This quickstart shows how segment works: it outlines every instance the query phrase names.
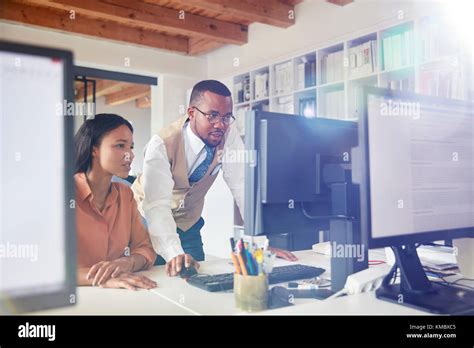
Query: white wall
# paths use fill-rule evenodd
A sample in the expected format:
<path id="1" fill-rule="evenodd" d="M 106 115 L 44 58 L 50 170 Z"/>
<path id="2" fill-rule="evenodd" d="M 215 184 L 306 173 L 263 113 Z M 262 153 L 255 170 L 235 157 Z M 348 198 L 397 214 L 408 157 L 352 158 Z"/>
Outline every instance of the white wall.
<path id="1" fill-rule="evenodd" d="M 164 74 L 160 78 L 161 84 L 158 85 L 159 94 L 159 99 L 155 106 L 159 109 L 158 113 L 164 116 L 153 120 L 152 129 L 153 134 L 157 133 L 159 129 L 180 117 L 185 115 L 188 104 L 187 91 L 191 88 L 200 80 L 205 78 L 205 76 L 201 78 L 182 76 L 176 76 Z"/>
<path id="2" fill-rule="evenodd" d="M 65 33 L 44 28 L 27 26 L 15 23 L 0 22 L 0 38 L 22 43 L 55 47 L 73 51 L 76 65 L 84 65 L 110 69 L 112 67 L 117 71 L 136 73 L 150 73 L 155 75 L 161 73 L 176 75 L 202 77 L 206 77 L 206 59 L 202 57 L 192 57 L 163 50 L 150 48 L 103 39 L 92 38 L 84 35 Z M 125 58 L 129 58 L 130 66 L 125 66 Z"/>

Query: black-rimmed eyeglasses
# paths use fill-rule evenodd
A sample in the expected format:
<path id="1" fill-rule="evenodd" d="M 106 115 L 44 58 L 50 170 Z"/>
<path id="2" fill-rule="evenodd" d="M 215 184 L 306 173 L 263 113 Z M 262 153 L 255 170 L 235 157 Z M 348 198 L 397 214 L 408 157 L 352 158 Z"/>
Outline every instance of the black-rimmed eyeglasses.
<path id="1" fill-rule="evenodd" d="M 235 121 L 235 117 L 231 114 L 226 115 L 222 116 L 217 112 L 211 111 L 213 112 L 206 113 L 202 111 L 198 108 L 194 106 L 191 107 L 197 110 L 207 118 L 210 124 L 214 124 L 218 122 L 219 120 L 220 119 L 224 125 L 228 126 L 234 122 Z"/>

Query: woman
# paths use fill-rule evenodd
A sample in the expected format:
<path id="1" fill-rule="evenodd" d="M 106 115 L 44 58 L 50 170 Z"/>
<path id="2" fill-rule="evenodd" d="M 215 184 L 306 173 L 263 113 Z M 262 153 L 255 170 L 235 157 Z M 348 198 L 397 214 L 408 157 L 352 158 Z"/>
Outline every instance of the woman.
<path id="1" fill-rule="evenodd" d="M 76 187 L 76 215 L 78 254 L 78 285 L 91 285 L 106 288 L 126 288 L 132 290 L 139 288 L 150 289 L 156 287 L 156 283 L 145 276 L 134 274 L 134 272 L 147 269 L 154 264 L 156 256 L 147 231 L 143 225 L 131 189 L 124 184 L 110 181 L 114 175 L 124 178 L 128 176 L 133 158 L 133 127 L 129 122 L 120 116 L 112 114 L 97 114 L 94 119 L 87 120 L 80 128 L 75 137 L 76 165 L 75 183 Z"/>

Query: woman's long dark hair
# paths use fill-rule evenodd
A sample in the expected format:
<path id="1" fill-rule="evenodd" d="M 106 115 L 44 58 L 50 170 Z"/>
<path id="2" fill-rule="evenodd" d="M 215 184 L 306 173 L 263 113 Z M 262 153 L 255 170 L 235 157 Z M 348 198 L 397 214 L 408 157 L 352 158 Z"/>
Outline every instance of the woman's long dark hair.
<path id="1" fill-rule="evenodd" d="M 84 173 L 88 171 L 92 164 L 92 154 L 93 146 L 99 146 L 105 134 L 125 124 L 131 131 L 133 134 L 133 128 L 129 121 L 118 115 L 114 114 L 104 114 L 97 114 L 93 119 L 89 119 L 85 121 L 76 134 L 74 138 L 76 161 L 76 166 L 75 173 Z"/>

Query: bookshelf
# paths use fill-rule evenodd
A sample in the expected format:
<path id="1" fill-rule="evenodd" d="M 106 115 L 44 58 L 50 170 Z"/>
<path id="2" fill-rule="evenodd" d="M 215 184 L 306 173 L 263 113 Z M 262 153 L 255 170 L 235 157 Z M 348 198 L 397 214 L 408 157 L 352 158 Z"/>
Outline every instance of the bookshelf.
<path id="1" fill-rule="evenodd" d="M 473 88 L 472 55 L 462 44 L 451 24 L 446 23 L 439 16 L 427 16 L 404 21 L 399 21 L 394 25 L 387 25 L 354 37 L 347 37 L 343 40 L 337 40 L 326 46 L 309 50 L 305 53 L 283 59 L 233 77 L 235 109 L 239 131 L 244 135 L 243 121 L 246 111 L 258 109 L 310 117 L 321 117 L 352 120 L 358 119 L 358 92 L 365 86 L 376 86 L 456 99 L 474 100 Z"/>

